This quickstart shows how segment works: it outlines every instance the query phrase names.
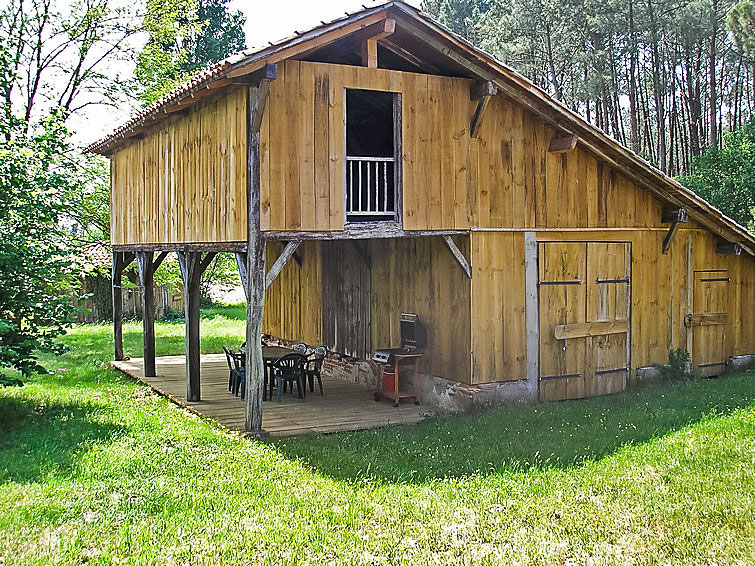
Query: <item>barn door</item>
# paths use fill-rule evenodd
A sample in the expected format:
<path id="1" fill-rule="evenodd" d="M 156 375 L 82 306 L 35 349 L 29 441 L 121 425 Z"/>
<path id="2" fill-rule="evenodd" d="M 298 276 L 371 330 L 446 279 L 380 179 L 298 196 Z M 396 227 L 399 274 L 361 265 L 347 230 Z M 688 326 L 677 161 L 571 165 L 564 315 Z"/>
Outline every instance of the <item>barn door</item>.
<path id="1" fill-rule="evenodd" d="M 579 242 L 549 242 L 539 244 L 540 371 L 540 393 L 543 400 L 572 399 L 611 393 L 625 389 L 629 369 L 629 331 L 631 246 L 627 243 Z"/>
<path id="2" fill-rule="evenodd" d="M 322 318 L 324 343 L 330 350 L 367 360 L 371 355 L 371 270 L 368 249 L 364 241 L 338 240 L 323 243 L 322 247 L 323 283 L 323 309 Z"/>
<path id="3" fill-rule="evenodd" d="M 692 329 L 692 348 L 691 353 L 692 361 L 704 375 L 718 375 L 724 367 L 727 352 L 726 343 L 726 327 L 728 320 L 727 298 L 729 289 L 730 279 L 726 270 L 694 271 L 693 302 L 693 311 L 687 318 L 686 324 Z"/>

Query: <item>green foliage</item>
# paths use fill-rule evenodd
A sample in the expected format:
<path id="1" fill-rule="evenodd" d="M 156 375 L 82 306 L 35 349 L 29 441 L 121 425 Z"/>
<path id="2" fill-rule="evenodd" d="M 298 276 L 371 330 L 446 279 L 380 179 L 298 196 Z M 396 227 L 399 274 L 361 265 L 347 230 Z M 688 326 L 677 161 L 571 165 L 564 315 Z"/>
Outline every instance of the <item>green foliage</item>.
<path id="1" fill-rule="evenodd" d="M 147 8 L 144 20 L 144 28 L 149 34 L 149 38 L 143 50 L 138 55 L 135 77 L 140 89 L 139 97 L 147 103 L 154 102 L 209 65 L 244 47 L 245 39 L 243 28 L 245 18 L 240 11 L 228 13 L 227 6 L 228 0 L 147 0 Z"/>
<path id="2" fill-rule="evenodd" d="M 724 135 L 724 142 L 721 148 L 709 148 L 700 156 L 694 159 L 691 175 L 679 178 L 680 182 L 710 202 L 725 214 L 745 227 L 754 221 L 755 193 L 755 119 L 740 128 Z"/>
<path id="3" fill-rule="evenodd" d="M 201 30 L 198 34 L 190 35 L 185 39 L 184 44 L 187 54 L 186 70 L 191 73 L 197 72 L 221 60 L 231 54 L 245 49 L 245 35 L 243 29 L 246 18 L 241 11 L 229 12 L 227 5 L 230 0 L 198 0 L 197 17 Z"/>
<path id="4" fill-rule="evenodd" d="M 755 55 L 755 4 L 750 0 L 741 0 L 730 11 L 727 18 L 727 25 L 734 35 L 737 43 L 744 52 Z"/>
<path id="5" fill-rule="evenodd" d="M 691 358 L 689 354 L 686 350 L 680 348 L 678 349 L 673 349 L 669 351 L 668 361 L 668 365 L 660 365 L 656 366 L 659 370 L 661 379 L 667 381 L 673 381 L 690 379 L 696 376 L 691 370 Z"/>
<path id="6" fill-rule="evenodd" d="M 24 122 L 17 120 L 8 112 L 4 112 L 0 140 L 0 287 L 0 369 L 13 368 L 26 377 L 44 370 L 37 362 L 37 350 L 60 351 L 54 339 L 64 333 L 64 327 L 72 310 L 69 299 L 61 292 L 70 285 L 68 250 L 66 236 L 60 228 L 60 221 L 74 195 L 80 191 L 77 164 L 68 158 L 71 148 L 67 141 L 69 135 L 62 123 L 61 116 L 56 114 L 42 121 L 39 126 L 28 131 Z"/>

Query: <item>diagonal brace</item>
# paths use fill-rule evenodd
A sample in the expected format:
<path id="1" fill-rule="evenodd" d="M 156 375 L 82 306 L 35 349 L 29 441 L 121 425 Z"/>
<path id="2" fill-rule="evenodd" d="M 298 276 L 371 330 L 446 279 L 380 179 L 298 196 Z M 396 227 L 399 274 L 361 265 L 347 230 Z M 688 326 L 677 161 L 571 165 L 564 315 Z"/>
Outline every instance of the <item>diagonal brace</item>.
<path id="1" fill-rule="evenodd" d="M 448 248 L 465 273 L 468 278 L 472 278 L 471 271 L 471 265 L 462 252 L 451 237 L 450 235 L 443 235 L 442 238 Z"/>
<path id="2" fill-rule="evenodd" d="M 276 260 L 267 273 L 265 280 L 265 289 L 269 288 L 270 286 L 277 277 L 290 258 L 294 255 L 294 253 L 300 244 L 302 240 L 293 240 L 288 242 L 280 255 Z"/>

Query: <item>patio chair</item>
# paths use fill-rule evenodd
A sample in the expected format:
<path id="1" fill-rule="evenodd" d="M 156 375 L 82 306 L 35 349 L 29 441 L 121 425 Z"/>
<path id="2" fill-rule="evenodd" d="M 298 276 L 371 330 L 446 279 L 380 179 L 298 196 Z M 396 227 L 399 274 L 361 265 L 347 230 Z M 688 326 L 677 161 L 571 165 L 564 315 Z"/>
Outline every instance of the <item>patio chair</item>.
<path id="1" fill-rule="evenodd" d="M 306 354 L 308 348 L 307 344 L 303 343 L 298 343 L 294 345 L 292 349 L 298 353 L 302 354 Z"/>
<path id="2" fill-rule="evenodd" d="M 233 393 L 238 390 L 240 380 L 239 369 L 235 361 L 234 353 L 227 348 L 226 347 L 222 347 L 225 354 L 229 370 L 229 386 L 228 390 Z"/>
<path id="3" fill-rule="evenodd" d="M 305 395 L 305 387 L 304 387 L 306 376 L 304 369 L 304 365 L 308 359 L 304 356 L 297 353 L 291 353 L 283 356 L 274 361 L 271 367 L 272 371 L 272 375 L 270 381 L 269 398 L 272 400 L 273 382 L 277 383 L 278 393 L 278 402 L 281 403 L 282 395 L 285 385 L 289 383 L 293 385 L 296 381 L 299 398 L 303 400 Z"/>
<path id="4" fill-rule="evenodd" d="M 323 395 L 323 390 L 321 376 L 322 365 L 327 355 L 328 351 L 325 346 L 320 346 L 314 349 L 312 354 L 307 360 L 305 367 L 305 373 L 309 382 L 310 392 L 314 392 L 314 379 L 317 379 L 321 395 Z"/>

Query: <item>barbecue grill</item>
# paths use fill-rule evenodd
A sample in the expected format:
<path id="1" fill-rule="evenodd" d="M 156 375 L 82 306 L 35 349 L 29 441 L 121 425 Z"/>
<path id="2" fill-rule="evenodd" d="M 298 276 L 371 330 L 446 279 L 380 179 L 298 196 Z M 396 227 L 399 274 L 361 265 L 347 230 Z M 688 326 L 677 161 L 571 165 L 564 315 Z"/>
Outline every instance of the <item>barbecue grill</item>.
<path id="1" fill-rule="evenodd" d="M 415 405 L 419 403 L 417 395 L 418 384 L 417 379 L 417 361 L 424 354 L 417 349 L 425 347 L 426 333 L 417 315 L 412 313 L 402 313 L 400 321 L 401 348 L 380 349 L 375 351 L 372 360 L 380 365 L 380 376 L 378 380 L 378 390 L 375 395 L 375 400 L 378 401 L 384 397 L 392 399 L 396 408 L 401 398 L 414 397 Z M 400 391 L 399 366 L 401 361 L 410 361 L 414 368 L 414 390 L 413 394 Z"/>
<path id="2" fill-rule="evenodd" d="M 385 365 L 394 366 L 394 354 L 404 354 L 419 353 L 417 349 L 425 347 L 425 330 L 417 315 L 412 313 L 401 313 L 400 326 L 401 348 L 380 349 L 376 350 L 372 359 L 376 363 Z"/>

